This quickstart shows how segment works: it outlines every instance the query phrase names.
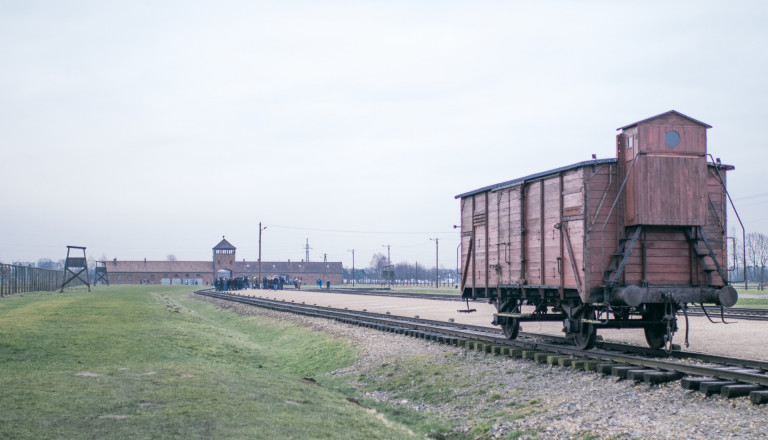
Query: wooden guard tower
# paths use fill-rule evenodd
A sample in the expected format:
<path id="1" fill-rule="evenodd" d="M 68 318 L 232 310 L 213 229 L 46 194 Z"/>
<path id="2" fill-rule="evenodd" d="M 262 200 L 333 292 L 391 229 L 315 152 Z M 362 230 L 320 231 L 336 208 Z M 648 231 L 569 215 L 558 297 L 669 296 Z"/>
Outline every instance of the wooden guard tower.
<path id="1" fill-rule="evenodd" d="M 106 261 L 97 261 L 95 269 L 95 279 L 93 284 L 96 285 L 100 281 L 108 286 L 109 286 L 109 280 L 107 268 Z"/>
<path id="2" fill-rule="evenodd" d="M 67 246 L 67 255 L 65 263 L 65 280 L 61 286 L 60 293 L 64 292 L 64 287 L 76 278 L 79 279 L 88 286 L 88 290 L 90 293 L 90 283 L 87 264 L 87 260 L 85 254 L 85 247 L 73 246 Z M 73 249 L 82 251 L 83 257 L 75 257 L 71 255 Z M 85 273 L 85 278 L 80 277 Z"/>

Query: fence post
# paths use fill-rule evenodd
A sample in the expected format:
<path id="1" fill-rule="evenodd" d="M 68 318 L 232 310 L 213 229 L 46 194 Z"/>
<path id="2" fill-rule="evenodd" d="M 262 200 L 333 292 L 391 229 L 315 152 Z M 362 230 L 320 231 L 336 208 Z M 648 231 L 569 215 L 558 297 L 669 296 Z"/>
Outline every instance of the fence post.
<path id="1" fill-rule="evenodd" d="M 64 271 L 6 264 L 0 264 L 0 298 L 14 294 L 41 291 L 54 291 L 58 289 L 63 281 L 65 276 Z"/>

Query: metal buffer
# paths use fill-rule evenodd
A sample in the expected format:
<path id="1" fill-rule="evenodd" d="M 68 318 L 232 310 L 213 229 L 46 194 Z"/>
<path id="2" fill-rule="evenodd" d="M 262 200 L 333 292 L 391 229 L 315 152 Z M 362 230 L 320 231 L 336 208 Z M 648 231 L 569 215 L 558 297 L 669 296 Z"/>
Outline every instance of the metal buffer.
<path id="1" fill-rule="evenodd" d="M 68 249 L 65 264 L 65 280 L 61 286 L 60 293 L 64 292 L 64 287 L 75 279 L 78 279 L 88 286 L 88 290 L 90 293 L 90 283 L 87 264 L 87 260 L 85 254 L 85 247 L 75 246 L 67 246 Z M 70 255 L 73 249 L 82 250 L 83 256 L 81 257 L 74 257 Z M 85 273 L 85 278 L 80 277 Z M 68 277 L 69 273 L 72 275 Z"/>

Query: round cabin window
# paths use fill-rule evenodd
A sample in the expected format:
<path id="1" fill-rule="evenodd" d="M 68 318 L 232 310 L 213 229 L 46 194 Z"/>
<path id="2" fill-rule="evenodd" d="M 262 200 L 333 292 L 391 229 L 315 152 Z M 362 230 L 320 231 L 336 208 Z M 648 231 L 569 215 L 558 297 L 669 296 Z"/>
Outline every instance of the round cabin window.
<path id="1" fill-rule="evenodd" d="M 674 147 L 678 145 L 680 141 L 680 136 L 678 132 L 674 131 L 668 131 L 665 136 L 665 139 L 666 145 L 670 147 Z"/>

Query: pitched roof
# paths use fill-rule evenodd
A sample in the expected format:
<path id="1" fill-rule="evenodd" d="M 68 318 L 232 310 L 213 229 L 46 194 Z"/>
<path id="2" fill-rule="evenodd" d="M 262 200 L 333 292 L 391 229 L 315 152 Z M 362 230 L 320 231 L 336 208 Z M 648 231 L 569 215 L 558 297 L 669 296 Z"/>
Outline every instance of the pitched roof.
<path id="1" fill-rule="evenodd" d="M 343 270 L 342 262 L 272 262 L 262 261 L 262 269 L 261 271 L 263 275 L 285 273 L 300 273 L 304 272 L 309 273 L 341 273 Z M 235 267 L 235 272 L 239 273 L 258 274 L 258 262 L 246 261 L 237 261 Z"/>
<path id="2" fill-rule="evenodd" d="M 147 272 L 165 273 L 169 272 L 180 273 L 199 273 L 204 272 L 208 273 L 213 271 L 213 263 L 210 261 L 123 261 L 114 260 L 106 262 L 106 268 L 108 273 L 112 272 L 116 273 L 123 272 L 134 273 Z"/>
<path id="3" fill-rule="evenodd" d="M 209 261 L 123 261 L 113 260 L 106 263 L 107 273 L 213 273 L 213 263 Z M 285 273 L 343 273 L 343 266 L 341 262 L 272 262 L 262 261 L 262 275 Z M 235 261 L 235 273 L 254 275 L 258 274 L 258 262 L 250 261 Z"/>
<path id="4" fill-rule="evenodd" d="M 703 122 L 697 120 L 674 110 L 669 110 L 671 111 L 666 112 L 644 119 L 622 127 L 617 128 L 617 131 L 626 129 L 640 124 L 648 121 L 654 119 L 671 114 L 674 114 L 681 117 L 689 120 L 695 123 L 703 126 L 707 128 L 712 128 L 711 126 Z"/>
<path id="5" fill-rule="evenodd" d="M 212 249 L 237 249 L 223 237 L 223 239 Z"/>
<path id="6" fill-rule="evenodd" d="M 456 199 L 462 198 L 488 191 L 491 191 L 518 185 L 522 182 L 528 182 L 534 180 L 543 178 L 551 175 L 585 166 L 616 162 L 615 158 L 609 159 L 596 159 L 577 163 L 561 167 L 546 171 L 533 174 L 523 177 L 487 186 L 455 196 Z"/>

